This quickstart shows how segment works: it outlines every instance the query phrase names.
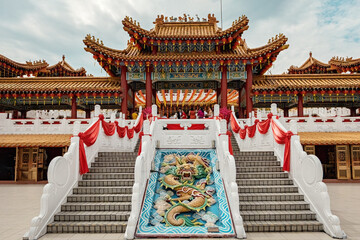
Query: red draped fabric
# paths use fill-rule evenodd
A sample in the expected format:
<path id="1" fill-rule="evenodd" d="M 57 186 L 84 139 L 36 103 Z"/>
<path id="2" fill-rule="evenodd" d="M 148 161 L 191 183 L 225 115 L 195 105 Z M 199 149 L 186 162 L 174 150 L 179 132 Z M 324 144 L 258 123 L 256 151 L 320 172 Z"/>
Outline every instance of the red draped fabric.
<path id="1" fill-rule="evenodd" d="M 108 136 L 112 136 L 115 133 L 116 127 L 115 123 L 109 123 L 105 121 L 103 115 L 101 115 L 103 114 L 99 115 L 99 119 L 101 120 L 103 129 L 105 134 Z"/>
<path id="2" fill-rule="evenodd" d="M 116 129 L 120 138 L 124 138 L 126 134 L 126 130 L 125 127 L 120 127 L 117 121 L 115 121 Z"/>
<path id="3" fill-rule="evenodd" d="M 229 151 L 232 156 L 233 154 L 233 150 L 231 142 L 231 136 L 233 134 L 229 131 L 228 130 L 226 134 L 228 135 L 228 139 Z"/>
<path id="4" fill-rule="evenodd" d="M 290 140 L 292 135 L 295 135 L 290 131 L 288 131 L 286 132 L 279 128 L 276 123 L 272 120 L 272 128 L 273 134 L 275 141 L 279 144 L 285 144 L 284 155 L 284 161 L 283 170 L 286 171 L 290 171 Z"/>
<path id="5" fill-rule="evenodd" d="M 142 130 L 139 134 L 140 143 L 138 153 L 138 157 L 141 153 L 142 149 L 142 136 L 144 136 L 144 134 Z"/>
<path id="6" fill-rule="evenodd" d="M 269 113 L 268 115 L 268 119 L 260 122 L 258 124 L 258 130 L 261 134 L 265 134 L 267 133 L 270 126 L 272 115 L 273 117 L 272 113 Z"/>
<path id="7" fill-rule="evenodd" d="M 180 124 L 167 124 L 167 129 L 170 130 L 184 130 L 184 127 L 181 127 Z"/>
<path id="8" fill-rule="evenodd" d="M 244 129 L 241 129 L 240 127 L 239 134 L 239 135 L 241 139 L 245 139 L 247 130 L 246 130 L 248 126 L 246 125 L 245 124 Z"/>
<path id="9" fill-rule="evenodd" d="M 135 132 L 137 133 L 140 132 L 141 129 L 143 124 L 143 120 L 142 113 L 141 113 L 139 121 L 137 125 L 133 127 Z"/>
<path id="10" fill-rule="evenodd" d="M 100 125 L 100 118 L 97 122 L 92 125 L 89 129 L 82 133 L 79 133 L 78 135 L 80 139 L 79 142 L 79 158 L 80 164 L 79 168 L 80 172 L 81 175 L 86 173 L 90 170 L 88 168 L 86 155 L 84 145 L 85 143 L 88 147 L 89 146 L 93 145 L 95 143 L 99 133 Z"/>
<path id="11" fill-rule="evenodd" d="M 240 127 L 237 121 L 234 117 L 232 113 L 230 119 L 231 129 L 232 127 L 233 132 L 238 133 L 240 131 Z"/>
<path id="12" fill-rule="evenodd" d="M 258 119 L 256 119 L 254 125 L 250 126 L 247 127 L 246 131 L 248 135 L 248 137 L 253 138 L 255 134 L 256 130 L 257 123 L 259 122 Z"/>
<path id="13" fill-rule="evenodd" d="M 127 133 L 128 138 L 131 139 L 134 137 L 134 128 L 128 128 L 128 126 L 125 126 Z"/>

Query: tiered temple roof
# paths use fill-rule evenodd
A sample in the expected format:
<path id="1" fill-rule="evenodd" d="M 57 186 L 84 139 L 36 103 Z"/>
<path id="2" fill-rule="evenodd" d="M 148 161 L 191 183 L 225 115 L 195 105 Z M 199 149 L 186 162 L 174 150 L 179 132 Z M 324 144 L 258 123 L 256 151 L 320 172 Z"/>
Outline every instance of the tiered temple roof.
<path id="1" fill-rule="evenodd" d="M 310 51 L 309 58 L 305 62 L 305 63 L 298 67 L 292 65 L 288 70 L 288 74 L 321 74 L 328 73 L 326 74 L 351 72 L 352 73 L 360 73 L 360 58 L 356 59 L 348 58 L 333 57 L 327 64 L 322 62 L 318 60 L 313 57 Z"/>
<path id="2" fill-rule="evenodd" d="M 19 63 L 8 58 L 2 55 L 0 55 L 0 76 L 3 77 L 15 77 L 19 76 L 26 75 L 36 74 L 41 71 L 44 71 L 49 65 L 45 60 L 41 60 L 33 62 Z"/>
<path id="3" fill-rule="evenodd" d="M 16 62 L 0 54 L 0 77 L 21 77 L 25 75 L 30 76 L 30 75 L 42 77 L 57 77 L 62 76 L 60 77 L 81 76 L 86 76 L 86 72 L 84 68 L 81 68 L 77 70 L 73 69 L 65 60 L 65 55 L 62 60 L 56 64 L 51 66 L 44 60 L 40 60 L 33 62 L 26 62 L 25 64 Z"/>
<path id="4" fill-rule="evenodd" d="M 112 76 L 117 75 L 117 71 L 120 66 L 126 66 L 129 72 L 144 72 L 146 67 L 150 67 L 155 71 L 175 72 L 180 71 L 188 72 L 193 71 L 219 71 L 220 66 L 227 66 L 236 70 L 245 65 L 250 64 L 259 67 L 257 73 L 262 74 L 272 65 L 280 51 L 285 49 L 289 46 L 286 45 L 287 39 L 283 34 L 280 34 L 270 40 L 267 45 L 257 48 L 249 48 L 246 43 L 241 37 L 243 31 L 248 29 L 248 19 L 244 16 L 235 21 L 232 27 L 225 30 L 220 29 L 216 23 L 218 22 L 214 16 L 209 14 L 208 19 L 201 21 L 195 21 L 190 18 L 181 18 L 181 22 L 175 21 L 173 17 L 168 18 L 160 15 L 155 21 L 155 27 L 150 30 L 146 30 L 130 18 L 126 17 L 123 21 L 124 29 L 131 35 L 126 49 L 122 50 L 117 50 L 104 46 L 102 42 L 89 35 L 83 41 L 86 46 L 85 50 L 93 54 L 93 56 L 106 71 Z"/>

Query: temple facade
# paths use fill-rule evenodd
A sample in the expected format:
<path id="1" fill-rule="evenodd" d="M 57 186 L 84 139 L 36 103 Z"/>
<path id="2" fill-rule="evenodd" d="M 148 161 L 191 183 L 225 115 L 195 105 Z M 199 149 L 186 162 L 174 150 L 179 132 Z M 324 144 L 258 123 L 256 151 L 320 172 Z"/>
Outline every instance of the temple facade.
<path id="1" fill-rule="evenodd" d="M 334 57 L 325 63 L 314 58 L 311 54 L 301 67 L 290 66 L 287 73 L 276 75 L 266 75 L 267 70 L 271 68 L 281 52 L 289 47 L 286 35 L 279 34 L 271 38 L 266 45 L 249 49 L 244 36 L 249 26 L 249 19 L 243 15 L 233 22 L 231 27 L 222 30 L 217 24 L 218 20 L 210 13 L 206 19 L 198 20 L 186 17 L 178 19 L 161 15 L 155 19 L 153 29 L 143 29 L 138 22 L 127 16 L 123 21 L 123 29 L 130 35 L 126 48 L 122 50 L 106 47 L 102 41 L 89 34 L 84 38 L 85 49 L 106 72 L 109 77 L 95 77 L 87 74 L 84 68 L 75 69 L 65 60 L 65 56 L 57 63 L 51 66 L 44 60 L 32 62 L 19 63 L 0 54 L 0 110 L 3 119 L 12 118 L 17 125 L 33 124 L 28 115 L 29 111 L 47 110 L 69 112 L 56 119 L 67 119 L 71 125 L 78 119 L 80 111 L 85 124 L 87 124 L 95 105 L 101 105 L 102 109 L 107 109 L 125 114 L 126 119 L 140 107 L 148 108 L 153 104 L 157 105 L 161 116 L 169 117 L 179 108 L 186 110 L 200 107 L 207 108 L 219 103 L 221 109 L 234 106 L 239 119 L 256 115 L 259 110 L 269 109 L 273 102 L 283 110 L 284 117 L 289 117 L 289 110 L 296 110 L 297 117 L 308 117 L 303 108 L 348 108 L 350 116 L 356 116 L 360 107 L 360 59 Z M 31 145 L 22 144 L 10 139 L 0 145 L 2 152 L 21 162 L 25 155 L 32 151 L 40 156 L 44 148 L 60 148 L 49 152 L 57 152 L 50 156 L 64 152 L 70 143 L 68 134 L 51 139 L 45 144 L 39 143 L 24 152 L 23 148 Z M 347 145 L 347 156 L 352 156 L 352 145 L 356 146 L 360 143 L 337 142 L 333 144 L 314 144 L 311 140 L 303 143 L 308 151 L 314 153 L 317 145 L 318 151 L 330 148 L 335 155 L 333 163 L 336 162 L 336 145 Z M 329 173 L 332 178 L 341 178 L 335 173 Z M 25 174 L 23 179 L 35 179 Z M 46 179 L 43 174 L 36 179 Z M 351 169 L 350 159 L 346 166 Z M 350 173 L 345 178 L 354 178 Z M 34 141 L 35 137 L 27 141 Z"/>

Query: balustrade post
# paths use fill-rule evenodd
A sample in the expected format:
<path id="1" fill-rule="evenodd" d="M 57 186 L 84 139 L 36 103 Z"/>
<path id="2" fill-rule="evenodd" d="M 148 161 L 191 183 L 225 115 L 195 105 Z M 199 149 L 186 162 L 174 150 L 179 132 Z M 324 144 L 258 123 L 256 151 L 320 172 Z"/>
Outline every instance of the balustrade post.
<path id="1" fill-rule="evenodd" d="M 214 117 L 218 117 L 219 115 L 219 106 L 220 105 L 216 104 L 214 106 Z"/>
<path id="2" fill-rule="evenodd" d="M 291 120 L 290 123 L 290 130 L 293 134 L 297 134 L 298 132 L 297 125 L 297 121 L 295 120 Z"/>
<path id="3" fill-rule="evenodd" d="M 98 117 L 101 112 L 101 106 L 99 105 L 95 105 L 94 112 L 94 117 Z"/>
<path id="4" fill-rule="evenodd" d="M 156 117 L 157 115 L 157 105 L 155 104 L 152 105 L 151 113 L 153 117 Z"/>
<path id="5" fill-rule="evenodd" d="M 277 114 L 277 104 L 276 103 L 272 103 L 271 106 L 271 112 L 275 117 Z"/>

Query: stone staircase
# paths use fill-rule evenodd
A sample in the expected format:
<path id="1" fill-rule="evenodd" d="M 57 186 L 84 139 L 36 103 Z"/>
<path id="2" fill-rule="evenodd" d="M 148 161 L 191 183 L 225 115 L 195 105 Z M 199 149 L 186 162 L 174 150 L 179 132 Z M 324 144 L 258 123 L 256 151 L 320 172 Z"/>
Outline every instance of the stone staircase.
<path id="1" fill-rule="evenodd" d="M 67 197 L 67 202 L 61 206 L 61 211 L 54 216 L 54 222 L 47 225 L 47 233 L 124 233 L 126 228 L 131 209 L 131 201 L 132 187 L 134 183 L 134 167 L 139 145 L 138 143 L 134 152 L 99 152 L 98 156 L 92 164 L 87 174 L 83 175 L 83 178 L 79 182 L 77 187 L 73 189 L 73 194 Z"/>
<path id="2" fill-rule="evenodd" d="M 240 152 L 239 148 L 233 135 L 231 139 L 237 171 L 237 182 L 239 190 L 240 212 L 243 219 L 246 232 L 288 232 L 323 231 L 323 225 L 316 220 L 316 214 L 310 210 L 310 205 L 304 201 L 304 196 L 300 194 L 292 179 L 290 179 L 287 172 L 283 172 L 279 162 L 273 152 Z"/>

